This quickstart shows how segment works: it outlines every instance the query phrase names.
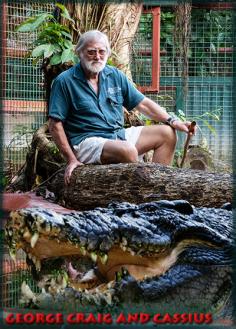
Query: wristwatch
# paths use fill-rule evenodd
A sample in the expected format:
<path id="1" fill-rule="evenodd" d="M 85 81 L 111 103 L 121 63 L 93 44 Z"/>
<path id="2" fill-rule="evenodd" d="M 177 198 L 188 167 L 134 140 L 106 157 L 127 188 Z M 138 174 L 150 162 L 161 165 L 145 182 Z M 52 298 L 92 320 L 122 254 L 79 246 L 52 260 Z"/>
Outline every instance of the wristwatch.
<path id="1" fill-rule="evenodd" d="M 168 126 L 172 126 L 173 122 L 178 120 L 178 119 L 171 116 L 169 116 L 167 120 L 166 119 L 165 124 L 170 125 Z"/>

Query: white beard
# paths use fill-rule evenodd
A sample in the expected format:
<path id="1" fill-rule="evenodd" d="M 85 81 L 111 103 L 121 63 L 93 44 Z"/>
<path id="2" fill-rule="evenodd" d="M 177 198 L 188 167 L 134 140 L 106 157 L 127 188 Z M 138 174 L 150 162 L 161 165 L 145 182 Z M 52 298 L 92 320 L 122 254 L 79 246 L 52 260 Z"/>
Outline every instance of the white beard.
<path id="1" fill-rule="evenodd" d="M 88 61 L 84 59 L 84 56 L 81 56 L 80 61 L 81 59 L 82 66 L 87 70 L 92 73 L 97 73 L 101 72 L 104 68 L 106 64 L 107 58 L 103 60 L 97 61 Z"/>

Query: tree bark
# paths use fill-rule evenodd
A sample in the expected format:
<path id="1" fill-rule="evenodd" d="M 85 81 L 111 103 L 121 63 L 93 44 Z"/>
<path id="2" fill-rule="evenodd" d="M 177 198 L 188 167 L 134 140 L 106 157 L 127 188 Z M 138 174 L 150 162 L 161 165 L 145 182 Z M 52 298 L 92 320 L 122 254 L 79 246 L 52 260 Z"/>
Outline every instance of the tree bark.
<path id="1" fill-rule="evenodd" d="M 80 210 L 91 209 L 98 206 L 106 207 L 112 201 L 137 203 L 148 202 L 155 200 L 172 200 L 183 199 L 188 201 L 193 205 L 198 207 L 202 206 L 211 207 L 220 207 L 225 203 L 232 202 L 232 178 L 230 174 L 216 174 L 203 171 L 187 169 L 178 169 L 151 163 L 138 163 L 136 164 L 93 165 L 86 165 L 75 169 L 72 175 L 70 185 L 64 187 L 63 177 L 63 173 L 59 173 L 53 180 L 48 187 L 55 194 L 65 207 Z"/>
<path id="2" fill-rule="evenodd" d="M 64 172 L 65 162 L 51 138 L 48 132 L 48 125 L 46 122 L 34 135 L 30 151 L 29 151 L 25 165 L 7 188 L 7 192 L 26 191 L 33 190 L 45 195 L 50 191 L 54 193 L 56 201 L 65 207 L 78 210 L 91 209 L 100 206 L 106 206 L 112 201 L 121 202 L 125 201 L 133 203 L 140 203 L 163 199 L 170 200 L 183 199 L 189 201 L 193 206 L 219 207 L 228 202 L 232 202 L 232 175 L 228 173 L 218 173 L 189 169 L 181 169 L 150 163 L 120 164 L 102 165 L 86 165 L 76 168 L 72 174 L 69 187 L 64 185 Z"/>

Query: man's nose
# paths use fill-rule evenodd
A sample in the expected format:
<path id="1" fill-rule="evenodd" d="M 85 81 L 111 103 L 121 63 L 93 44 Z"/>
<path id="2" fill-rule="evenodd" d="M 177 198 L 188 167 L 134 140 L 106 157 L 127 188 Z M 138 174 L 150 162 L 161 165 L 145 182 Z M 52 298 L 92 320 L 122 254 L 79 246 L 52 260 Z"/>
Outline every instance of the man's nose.
<path id="1" fill-rule="evenodd" d="M 99 59 L 101 57 L 99 53 L 99 51 L 96 51 L 95 55 L 93 56 L 97 59 Z"/>

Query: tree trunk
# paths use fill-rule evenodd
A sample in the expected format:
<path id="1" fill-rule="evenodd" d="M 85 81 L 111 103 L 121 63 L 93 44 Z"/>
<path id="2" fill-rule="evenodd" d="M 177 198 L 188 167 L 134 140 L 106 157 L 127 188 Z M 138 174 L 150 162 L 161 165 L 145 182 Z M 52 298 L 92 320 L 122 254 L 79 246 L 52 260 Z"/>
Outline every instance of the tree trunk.
<path id="1" fill-rule="evenodd" d="M 59 173 L 53 180 L 48 187 L 59 199 L 65 207 L 80 210 L 91 209 L 98 206 L 105 206 L 114 201 L 121 202 L 125 201 L 133 203 L 139 203 L 165 199 L 170 200 L 183 199 L 188 201 L 193 205 L 198 207 L 202 206 L 211 207 L 220 207 L 225 203 L 232 202 L 232 177 L 228 174 L 216 174 L 203 171 L 187 169 L 177 169 L 152 163 L 147 164 L 141 163 L 135 164 L 94 165 L 86 165 L 75 169 L 72 175 L 70 185 L 65 188 L 63 180 L 63 173 Z"/>
<path id="2" fill-rule="evenodd" d="M 138 203 L 164 199 L 170 200 L 183 199 L 188 201 L 195 206 L 220 207 L 227 202 L 232 202 L 232 175 L 225 173 L 218 174 L 216 173 L 190 169 L 179 169 L 151 163 L 122 164 L 102 165 L 86 165 L 76 168 L 71 177 L 71 181 L 69 186 L 64 186 L 64 181 L 63 179 L 65 162 L 52 140 L 48 132 L 48 125 L 46 122 L 34 135 L 30 151 L 27 156 L 27 160 L 23 168 L 8 187 L 7 191 L 10 192 L 36 190 L 44 195 L 50 191 L 54 193 L 57 202 L 66 207 L 80 210 L 87 209 L 91 209 L 98 206 L 107 206 L 111 201 Z"/>
<path id="3" fill-rule="evenodd" d="M 97 29 L 107 34 L 109 39 L 112 51 L 112 55 L 111 57 L 114 64 L 120 69 L 132 80 L 130 65 L 131 52 L 131 45 L 134 37 L 137 30 L 143 7 L 141 2 L 113 3 L 107 3 L 103 4 L 99 3 L 91 3 L 80 3 L 74 4 L 72 3 L 67 5 L 68 11 L 75 21 L 75 23 L 72 27 L 73 37 L 73 42 L 77 43 L 80 35 L 88 30 Z"/>

